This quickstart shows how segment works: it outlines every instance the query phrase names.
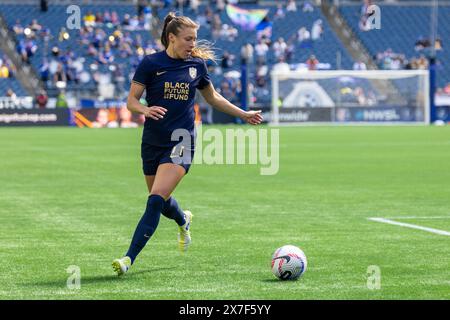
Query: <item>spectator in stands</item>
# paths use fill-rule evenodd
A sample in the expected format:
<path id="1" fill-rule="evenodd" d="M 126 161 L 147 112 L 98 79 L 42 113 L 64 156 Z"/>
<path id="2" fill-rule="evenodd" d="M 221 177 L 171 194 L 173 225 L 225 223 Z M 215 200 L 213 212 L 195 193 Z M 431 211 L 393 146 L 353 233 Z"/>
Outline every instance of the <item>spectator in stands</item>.
<path id="1" fill-rule="evenodd" d="M 425 57 L 424 55 L 421 55 L 417 62 L 417 69 L 426 70 L 428 69 L 428 61 Z"/>
<path id="2" fill-rule="evenodd" d="M 146 30 L 151 30 L 152 22 L 152 14 L 151 7 L 147 6 L 144 9 L 143 13 L 144 21 L 143 29 Z"/>
<path id="3" fill-rule="evenodd" d="M 205 8 L 205 12 L 201 12 L 200 10 L 196 16 L 196 22 L 201 25 L 201 26 L 209 29 L 210 27 L 209 21 L 207 21 L 206 10 Z"/>
<path id="4" fill-rule="evenodd" d="M 145 7 L 146 9 L 147 4 L 147 0 L 138 0 L 137 3 L 137 16 L 141 16 L 143 14 Z"/>
<path id="5" fill-rule="evenodd" d="M 103 23 L 105 24 L 112 23 L 111 15 L 109 11 L 107 10 L 106 10 L 103 15 Z"/>
<path id="6" fill-rule="evenodd" d="M 111 21 L 113 25 L 119 25 L 120 23 L 118 15 L 116 11 L 112 11 L 111 16 Z"/>
<path id="7" fill-rule="evenodd" d="M 128 25 L 129 30 L 133 31 L 141 29 L 140 28 L 140 22 L 138 16 L 135 15 L 129 19 L 129 27 Z"/>
<path id="8" fill-rule="evenodd" d="M 440 38 L 438 37 L 435 41 L 435 50 L 442 50 L 442 42 Z"/>
<path id="9" fill-rule="evenodd" d="M 221 83 L 219 88 L 218 89 L 219 93 L 224 97 L 231 102 L 231 101 L 235 101 L 237 97 L 236 98 L 236 93 L 230 86 L 230 84 L 225 78 Z"/>
<path id="10" fill-rule="evenodd" d="M 219 13 L 223 11 L 225 8 L 225 1 L 223 0 L 216 0 L 216 9 L 218 13 L 219 11 Z"/>
<path id="11" fill-rule="evenodd" d="M 311 39 L 315 41 L 316 40 L 320 39 L 323 32 L 323 28 L 322 21 L 323 20 L 319 19 L 314 22 L 311 32 Z"/>
<path id="12" fill-rule="evenodd" d="M 48 96 L 45 90 L 40 90 L 39 94 L 36 97 L 36 102 L 39 108 L 41 109 L 45 109 L 48 101 Z"/>
<path id="13" fill-rule="evenodd" d="M 285 52 L 284 58 L 287 63 L 291 63 L 295 50 L 295 35 L 292 35 L 290 39 L 288 40 L 287 45 Z"/>
<path id="14" fill-rule="evenodd" d="M 13 100 L 15 100 L 17 97 L 16 93 L 11 89 L 13 88 L 8 88 L 5 94 L 5 96 L 11 98 Z"/>
<path id="15" fill-rule="evenodd" d="M 444 87 L 443 92 L 446 94 L 450 94 L 450 83 L 449 83 Z"/>
<path id="16" fill-rule="evenodd" d="M 297 11 L 296 4 L 295 0 L 288 0 L 287 7 L 286 6 L 286 11 L 290 12 L 294 12 Z"/>
<path id="17" fill-rule="evenodd" d="M 24 27 L 21 24 L 21 23 L 20 19 L 17 19 L 16 22 L 12 28 L 12 29 L 15 33 L 17 35 L 22 35 L 24 31 Z"/>
<path id="18" fill-rule="evenodd" d="M 427 38 L 420 36 L 416 42 L 415 45 L 415 49 L 416 51 L 420 51 L 431 47 L 431 41 Z M 439 37 L 435 39 L 435 50 L 441 50 L 442 48 L 442 43 L 440 38 Z"/>
<path id="19" fill-rule="evenodd" d="M 47 82 L 49 79 L 49 73 L 50 75 L 49 68 L 49 64 L 46 58 L 44 58 L 40 66 L 39 67 L 39 73 L 42 80 L 42 81 Z"/>
<path id="20" fill-rule="evenodd" d="M 252 63 L 253 61 L 254 49 L 251 43 L 247 43 L 241 47 L 241 53 L 240 51 L 241 57 L 241 64 L 243 64 Z"/>
<path id="21" fill-rule="evenodd" d="M 23 39 L 19 41 L 18 50 L 22 57 L 25 62 L 29 62 L 29 59 L 34 55 L 38 48 L 34 41 L 35 40 L 29 39 L 23 40 Z"/>
<path id="22" fill-rule="evenodd" d="M 366 64 L 364 62 L 360 61 L 356 61 L 353 65 L 353 70 L 367 70 Z"/>
<path id="23" fill-rule="evenodd" d="M 266 65 L 258 65 L 256 71 L 256 85 L 261 88 L 266 86 L 267 84 L 267 77 L 269 70 L 268 66 Z"/>
<path id="24" fill-rule="evenodd" d="M 220 36 L 222 28 L 222 23 L 219 14 L 214 14 L 213 19 L 211 25 L 212 35 L 213 39 L 217 39 Z"/>
<path id="25" fill-rule="evenodd" d="M 280 72 L 289 72 L 290 70 L 289 64 L 285 62 L 285 61 L 284 57 L 280 57 L 277 63 L 273 65 L 273 70 Z"/>
<path id="26" fill-rule="evenodd" d="M 421 36 L 420 36 L 416 42 L 415 45 L 415 50 L 418 51 L 423 50 L 425 48 L 429 47 L 431 45 L 430 40 L 425 38 Z"/>
<path id="27" fill-rule="evenodd" d="M 284 57 L 287 46 L 287 45 L 283 38 L 281 37 L 276 41 L 274 42 L 273 47 L 275 58 L 278 60 Z"/>
<path id="28" fill-rule="evenodd" d="M 93 44 L 95 48 L 99 49 L 104 41 L 106 37 L 106 32 L 99 28 L 96 28 L 95 31 L 94 37 L 92 41 Z"/>
<path id="29" fill-rule="evenodd" d="M 102 51 L 101 49 L 98 57 L 98 61 L 102 64 L 111 64 L 114 60 L 114 56 L 112 52 L 108 43 L 107 43 Z"/>
<path id="30" fill-rule="evenodd" d="M 314 8 L 311 2 L 307 0 L 305 1 L 304 1 L 302 9 L 303 12 L 313 12 L 314 10 Z"/>
<path id="31" fill-rule="evenodd" d="M 10 73 L 9 69 L 5 63 L 4 64 L 3 59 L 0 59 L 0 78 L 8 78 L 10 77 Z"/>
<path id="32" fill-rule="evenodd" d="M 221 29 L 220 31 L 220 35 L 221 39 L 230 41 L 234 41 L 235 39 L 238 35 L 238 30 L 232 26 L 231 26 L 227 24 L 223 24 Z"/>
<path id="33" fill-rule="evenodd" d="M 59 85 L 57 84 L 60 83 L 63 85 L 67 83 L 67 79 L 66 74 L 63 68 L 63 64 L 62 63 L 58 63 L 56 72 L 54 73 L 53 78 L 53 82 L 55 85 Z"/>
<path id="34" fill-rule="evenodd" d="M 130 57 L 133 53 L 133 51 L 129 43 L 121 40 L 119 43 L 119 55 L 121 58 L 125 58 Z"/>
<path id="35" fill-rule="evenodd" d="M 310 32 L 305 28 L 307 27 L 302 27 L 298 30 L 297 35 L 299 43 L 300 42 L 306 41 L 304 40 L 309 40 L 311 36 L 310 37 Z"/>
<path id="36" fill-rule="evenodd" d="M 64 91 L 62 91 L 64 90 L 60 91 L 57 97 L 56 103 L 56 107 L 59 108 L 68 108 L 68 104 Z"/>
<path id="37" fill-rule="evenodd" d="M 131 30 L 129 29 L 130 23 L 130 15 L 128 14 L 124 14 L 123 21 L 122 19 L 121 26 L 126 30 Z"/>
<path id="38" fill-rule="evenodd" d="M 48 43 L 49 40 L 50 42 L 51 37 L 52 37 L 50 28 L 46 27 L 43 27 L 39 35 L 42 39 L 43 41 Z"/>
<path id="39" fill-rule="evenodd" d="M 98 55 L 98 51 L 92 43 L 91 43 L 88 45 L 87 54 L 90 56 L 96 57 Z"/>
<path id="40" fill-rule="evenodd" d="M 95 15 L 95 25 L 98 26 L 103 26 L 103 14 L 101 12 L 97 12 Z"/>
<path id="41" fill-rule="evenodd" d="M 314 56 L 316 55 L 311 55 L 307 61 L 306 62 L 307 65 L 309 70 L 316 70 L 319 63 L 318 59 Z"/>
<path id="42" fill-rule="evenodd" d="M 190 0 L 190 7 L 191 9 L 194 13 L 196 15 L 200 12 L 198 12 L 199 10 L 198 9 L 200 4 L 200 0 Z"/>
<path id="43" fill-rule="evenodd" d="M 210 6 L 206 6 L 205 11 L 205 15 L 207 23 L 211 26 L 214 18 L 214 13 Z"/>
<path id="44" fill-rule="evenodd" d="M 222 69 L 227 69 L 232 67 L 235 56 L 231 54 L 227 51 L 225 50 L 222 57 L 221 61 L 221 65 Z"/>
<path id="45" fill-rule="evenodd" d="M 85 26 L 88 26 L 95 27 L 96 23 L 95 20 L 95 16 L 91 11 L 87 11 L 89 12 L 83 17 L 83 19 Z"/>
<path id="46" fill-rule="evenodd" d="M 255 47 L 256 58 L 257 60 L 257 64 L 262 65 L 260 64 L 265 64 L 267 59 L 267 54 L 269 50 L 269 48 L 267 44 L 264 41 L 260 40 Z"/>
<path id="47" fill-rule="evenodd" d="M 42 28 L 42 27 L 37 21 L 37 19 L 33 19 L 29 26 L 30 29 L 36 33 L 39 32 Z"/>
<path id="48" fill-rule="evenodd" d="M 283 19 L 285 17 L 285 13 L 283 7 L 281 3 L 279 3 L 277 4 L 277 8 L 274 18 L 274 20 Z"/>

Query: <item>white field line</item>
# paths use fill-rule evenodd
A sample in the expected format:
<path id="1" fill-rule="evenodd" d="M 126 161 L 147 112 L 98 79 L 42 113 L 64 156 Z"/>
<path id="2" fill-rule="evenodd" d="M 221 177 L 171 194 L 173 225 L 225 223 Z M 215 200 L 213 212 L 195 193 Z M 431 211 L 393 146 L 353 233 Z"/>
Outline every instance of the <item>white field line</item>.
<path id="1" fill-rule="evenodd" d="M 395 225 L 408 228 L 416 229 L 429 232 L 436 234 L 447 236 L 450 236 L 450 232 L 445 231 L 437 229 L 425 227 L 417 225 L 407 223 L 397 222 L 389 219 L 373 217 L 374 218 L 367 218 L 372 221 L 373 221 Z"/>
<path id="2" fill-rule="evenodd" d="M 395 217 L 383 217 L 386 219 L 408 219 L 421 220 L 438 219 L 450 219 L 450 216 L 413 216 L 397 216 Z"/>

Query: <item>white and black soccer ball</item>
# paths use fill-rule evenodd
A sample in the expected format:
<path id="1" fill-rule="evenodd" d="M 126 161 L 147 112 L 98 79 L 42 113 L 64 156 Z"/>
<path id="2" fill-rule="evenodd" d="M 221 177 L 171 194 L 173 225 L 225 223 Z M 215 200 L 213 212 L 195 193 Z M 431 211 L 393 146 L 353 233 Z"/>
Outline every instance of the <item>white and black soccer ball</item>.
<path id="1" fill-rule="evenodd" d="M 306 270 L 307 266 L 307 259 L 303 251 L 299 248 L 295 246 L 291 245 L 286 245 L 277 249 L 273 255 L 271 264 L 272 268 L 272 273 L 278 278 L 282 280 L 295 280 L 302 276 Z"/>

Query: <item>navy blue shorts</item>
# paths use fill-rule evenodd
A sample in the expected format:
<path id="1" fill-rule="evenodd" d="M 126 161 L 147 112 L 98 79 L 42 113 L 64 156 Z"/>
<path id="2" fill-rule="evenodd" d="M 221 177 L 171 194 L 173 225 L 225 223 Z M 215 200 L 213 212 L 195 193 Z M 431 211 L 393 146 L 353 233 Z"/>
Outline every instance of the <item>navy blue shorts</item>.
<path id="1" fill-rule="evenodd" d="M 186 147 L 181 145 L 177 145 L 173 147 L 160 147 L 142 143 L 141 146 L 141 156 L 143 165 L 143 169 L 144 175 L 155 175 L 159 165 L 165 163 L 172 163 L 177 164 L 183 167 L 187 174 L 194 158 L 195 147 Z"/>

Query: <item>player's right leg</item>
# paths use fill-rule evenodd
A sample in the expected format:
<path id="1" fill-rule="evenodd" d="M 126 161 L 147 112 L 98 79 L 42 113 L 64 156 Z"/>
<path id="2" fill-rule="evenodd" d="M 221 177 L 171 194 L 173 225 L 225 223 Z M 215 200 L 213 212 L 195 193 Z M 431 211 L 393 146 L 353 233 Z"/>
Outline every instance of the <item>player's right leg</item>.
<path id="1" fill-rule="evenodd" d="M 128 271 L 131 266 L 131 261 L 130 257 L 126 256 L 124 257 L 119 259 L 115 259 L 112 263 L 113 270 L 120 276 L 124 274 Z"/>

